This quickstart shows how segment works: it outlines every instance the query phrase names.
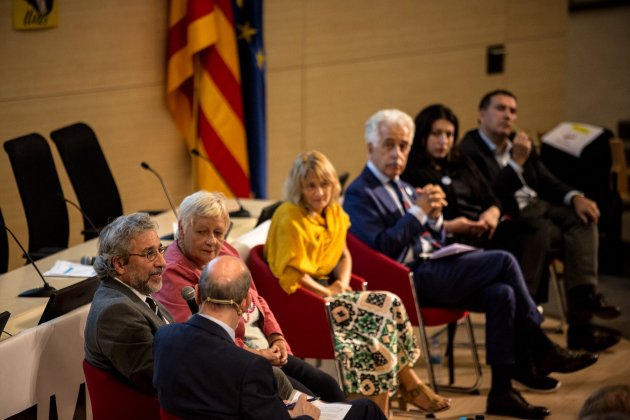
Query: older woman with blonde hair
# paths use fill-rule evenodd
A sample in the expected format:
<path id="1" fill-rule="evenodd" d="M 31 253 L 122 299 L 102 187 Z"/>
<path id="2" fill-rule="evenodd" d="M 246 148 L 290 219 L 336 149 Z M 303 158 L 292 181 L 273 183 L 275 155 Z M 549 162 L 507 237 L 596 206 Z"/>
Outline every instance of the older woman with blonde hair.
<path id="1" fill-rule="evenodd" d="M 355 292 L 349 286 L 353 261 L 346 246 L 346 234 L 350 225 L 349 218 L 338 202 L 341 189 L 335 169 L 321 152 L 313 151 L 297 155 L 285 186 L 285 201 L 273 215 L 264 251 L 271 270 L 278 279 L 282 288 L 289 296 L 301 286 L 327 299 L 332 307 L 336 355 L 343 365 L 343 387 L 347 394 L 358 394 L 373 399 L 387 415 L 390 396 L 399 390 L 403 403 L 410 403 L 427 412 L 437 412 L 450 408 L 450 400 L 437 395 L 419 379 L 412 368 L 420 353 L 404 306 L 396 295 L 385 291 Z"/>
<path id="2" fill-rule="evenodd" d="M 240 258 L 238 252 L 224 240 L 230 223 L 229 214 L 222 194 L 199 191 L 186 197 L 179 206 L 177 241 L 171 244 L 165 253 L 166 267 L 163 273 L 163 288 L 154 295 L 172 314 L 174 319 L 179 322 L 185 322 L 191 315 L 191 310 L 181 295 L 182 289 L 186 286 L 194 287 L 198 284 L 202 269 L 211 261 L 219 255 L 228 255 Z M 306 393 L 316 395 L 329 402 L 345 401 L 345 396 L 334 378 L 322 371 L 293 356 L 281 328 L 264 298 L 258 294 L 253 278 L 249 292 L 251 303 L 243 315 L 236 330 L 236 345 L 266 358 L 274 368 L 281 369 L 291 382 L 294 388 Z M 276 378 L 281 377 L 276 370 Z"/>

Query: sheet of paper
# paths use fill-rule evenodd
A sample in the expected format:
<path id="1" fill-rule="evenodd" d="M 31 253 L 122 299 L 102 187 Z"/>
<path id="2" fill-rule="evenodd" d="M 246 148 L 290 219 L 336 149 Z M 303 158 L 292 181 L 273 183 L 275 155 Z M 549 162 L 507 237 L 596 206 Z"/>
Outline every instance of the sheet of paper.
<path id="1" fill-rule="evenodd" d="M 90 265 L 85 265 L 68 261 L 62 260 L 57 260 L 52 268 L 42 274 L 45 276 L 60 277 L 80 277 L 85 278 L 95 276 L 96 274 L 93 267 Z"/>
<path id="2" fill-rule="evenodd" d="M 321 410 L 320 420 L 340 420 L 344 419 L 344 418 L 351 408 L 351 404 L 339 403 L 327 403 L 319 400 L 312 403 Z"/>
<path id="3" fill-rule="evenodd" d="M 563 122 L 541 137 L 543 142 L 553 147 L 576 157 L 579 157 L 583 149 L 588 145 L 603 132 L 603 128 L 586 124 L 581 124 L 569 122 Z"/>
<path id="4" fill-rule="evenodd" d="M 479 248 L 463 244 L 457 243 L 452 244 L 448 245 L 439 249 L 435 251 L 430 254 L 429 259 L 433 260 L 463 253 L 479 250 Z"/>

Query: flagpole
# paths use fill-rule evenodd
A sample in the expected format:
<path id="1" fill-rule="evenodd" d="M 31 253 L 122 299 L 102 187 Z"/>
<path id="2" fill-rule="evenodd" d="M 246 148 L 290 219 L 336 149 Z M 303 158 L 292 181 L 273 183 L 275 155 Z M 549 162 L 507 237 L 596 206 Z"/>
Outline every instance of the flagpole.
<path id="1" fill-rule="evenodd" d="M 188 144 L 193 144 L 195 149 L 199 150 L 198 121 L 199 86 L 200 76 L 200 53 L 198 50 L 193 56 L 193 91 L 192 114 L 192 124 L 191 135 L 193 136 L 192 141 Z M 198 159 L 193 159 L 192 176 L 193 174 L 193 187 L 195 191 L 199 190 L 200 188 L 198 172 Z M 190 155 L 190 150 L 188 152 Z"/>

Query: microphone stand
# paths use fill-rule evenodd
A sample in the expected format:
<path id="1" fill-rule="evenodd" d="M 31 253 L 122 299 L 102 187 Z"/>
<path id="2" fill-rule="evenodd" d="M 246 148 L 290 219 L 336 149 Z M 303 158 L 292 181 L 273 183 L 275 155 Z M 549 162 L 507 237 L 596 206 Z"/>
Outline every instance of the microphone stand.
<path id="1" fill-rule="evenodd" d="M 43 275 L 31 257 L 11 230 L 7 226 L 3 224 L 4 229 L 10 234 L 23 252 L 25 256 L 29 262 L 35 269 L 39 276 L 43 280 L 44 286 L 37 288 L 30 289 L 23 292 L 18 295 L 20 297 L 49 297 L 56 289 L 49 284 L 45 279 Z"/>
<path id="2" fill-rule="evenodd" d="M 56 194 L 67 203 L 71 205 L 77 209 L 82 215 L 97 236 L 100 234 L 100 231 L 92 221 L 84 210 L 78 205 L 61 194 Z M 83 233 L 87 233 L 85 230 Z"/>
<path id="3" fill-rule="evenodd" d="M 236 201 L 239 206 L 239 209 L 228 213 L 231 218 L 247 218 L 251 217 L 250 212 L 246 209 L 244 207 L 242 203 L 221 174 L 215 167 L 215 171 L 219 176 L 230 191 L 233 195 Z M 209 159 L 201 154 L 196 148 L 193 148 L 190 153 L 195 156 L 203 160 L 208 163 L 214 167 L 213 162 Z"/>
<path id="4" fill-rule="evenodd" d="M 176 217 L 178 217 L 178 214 L 174 205 L 172 199 L 168 190 L 166 187 L 164 182 L 161 176 L 145 162 L 141 162 L 141 167 L 151 172 L 157 177 L 161 184 L 163 190 L 166 196 L 170 206 L 172 210 Z"/>

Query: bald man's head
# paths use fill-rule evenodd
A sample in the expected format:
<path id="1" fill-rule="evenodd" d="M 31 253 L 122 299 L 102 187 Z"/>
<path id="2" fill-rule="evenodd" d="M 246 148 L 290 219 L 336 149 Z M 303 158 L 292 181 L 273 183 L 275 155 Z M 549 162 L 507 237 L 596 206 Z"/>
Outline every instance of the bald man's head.
<path id="1" fill-rule="evenodd" d="M 247 296 L 251 283 L 251 275 L 247 267 L 240 258 L 229 256 L 219 256 L 211 261 L 202 271 L 199 283 L 199 289 L 200 299 L 203 303 L 207 298 L 222 300 L 231 300 L 238 303 L 243 301 Z"/>

